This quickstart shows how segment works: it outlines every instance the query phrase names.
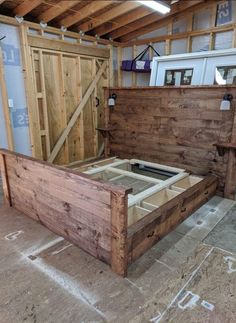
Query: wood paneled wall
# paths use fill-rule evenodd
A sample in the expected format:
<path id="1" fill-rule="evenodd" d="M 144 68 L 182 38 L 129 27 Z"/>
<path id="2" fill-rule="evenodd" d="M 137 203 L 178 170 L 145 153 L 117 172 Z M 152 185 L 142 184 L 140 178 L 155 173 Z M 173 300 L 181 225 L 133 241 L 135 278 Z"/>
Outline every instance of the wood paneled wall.
<path id="1" fill-rule="evenodd" d="M 185 87 L 179 88 L 175 87 L 135 88 L 113 88 L 109 89 L 108 94 L 116 93 L 117 97 L 116 104 L 114 108 L 107 109 L 109 114 L 109 128 L 112 128 L 109 144 L 110 154 L 118 156 L 122 158 L 138 158 L 187 169 L 189 171 L 195 174 L 204 175 L 212 173 L 218 176 L 220 180 L 219 192 L 223 192 L 228 159 L 227 151 L 224 156 L 220 157 L 216 149 L 213 145 L 218 142 L 230 142 L 233 124 L 235 107 L 235 101 L 232 102 L 232 106 L 230 111 L 220 111 L 220 103 L 225 93 L 231 93 L 236 99 L 236 87 L 214 87 L 206 86 L 204 87 Z M 236 184 L 236 177 L 233 182 Z"/>

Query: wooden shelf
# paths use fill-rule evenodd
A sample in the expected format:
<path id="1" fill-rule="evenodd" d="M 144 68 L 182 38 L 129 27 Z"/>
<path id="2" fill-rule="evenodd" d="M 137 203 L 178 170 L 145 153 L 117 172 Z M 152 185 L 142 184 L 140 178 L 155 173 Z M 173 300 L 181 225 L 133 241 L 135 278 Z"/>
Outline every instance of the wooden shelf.
<path id="1" fill-rule="evenodd" d="M 219 156 L 224 156 L 227 151 L 231 151 L 235 153 L 236 153 L 236 143 L 226 143 L 228 142 L 224 143 L 225 142 L 221 143 L 220 142 L 212 145 L 215 146 L 216 146 Z"/>
<path id="2" fill-rule="evenodd" d="M 112 133 L 111 135 L 111 131 L 113 131 L 116 129 L 108 128 L 96 128 L 96 130 L 100 132 L 104 139 L 105 138 L 109 138 L 109 137 L 113 138 Z"/>
<path id="3" fill-rule="evenodd" d="M 236 143 L 217 143 L 212 145 L 214 146 L 227 149 L 236 149 Z"/>

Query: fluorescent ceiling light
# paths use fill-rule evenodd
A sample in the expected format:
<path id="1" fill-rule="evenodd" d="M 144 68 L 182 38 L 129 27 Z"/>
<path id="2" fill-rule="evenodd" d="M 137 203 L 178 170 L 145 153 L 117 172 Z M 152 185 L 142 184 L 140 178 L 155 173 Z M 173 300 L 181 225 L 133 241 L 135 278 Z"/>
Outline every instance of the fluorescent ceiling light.
<path id="1" fill-rule="evenodd" d="M 163 14 L 166 14 L 170 12 L 170 8 L 167 4 L 159 2 L 153 0 L 151 1 L 147 0 L 141 1 L 137 0 L 138 2 L 143 4 L 144 5 L 148 6 L 150 8 L 159 12 Z"/>

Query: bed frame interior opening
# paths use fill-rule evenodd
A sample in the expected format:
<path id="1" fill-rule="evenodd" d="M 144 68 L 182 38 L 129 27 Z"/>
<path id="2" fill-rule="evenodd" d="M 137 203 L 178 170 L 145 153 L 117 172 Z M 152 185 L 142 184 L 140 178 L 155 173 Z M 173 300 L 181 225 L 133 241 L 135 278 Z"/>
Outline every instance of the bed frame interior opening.
<path id="1" fill-rule="evenodd" d="M 73 168 L 88 175 L 92 179 L 103 181 L 110 182 L 116 185 L 121 185 L 128 189 L 132 189 L 132 193 L 128 195 L 128 226 L 130 226 L 138 221 L 148 214 L 171 200 L 189 188 L 201 181 L 202 177 L 195 176 L 191 175 L 182 169 L 135 159 L 120 159 L 116 157 L 112 157 L 104 160 L 95 162 L 79 167 Z"/>

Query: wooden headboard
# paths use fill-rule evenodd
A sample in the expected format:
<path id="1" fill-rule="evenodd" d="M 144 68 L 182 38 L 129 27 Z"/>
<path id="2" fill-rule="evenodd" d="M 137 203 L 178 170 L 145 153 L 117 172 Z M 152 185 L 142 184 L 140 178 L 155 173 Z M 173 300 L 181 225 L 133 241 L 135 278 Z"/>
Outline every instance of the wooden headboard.
<path id="1" fill-rule="evenodd" d="M 171 166 L 183 168 L 196 175 L 204 175 L 211 173 L 219 177 L 219 184 L 218 193 L 222 194 L 224 190 L 228 161 L 228 151 L 220 157 L 213 143 L 236 141 L 236 120 L 235 116 L 236 86 L 187 86 L 185 87 L 156 87 L 134 88 L 112 88 L 106 89 L 106 96 L 116 93 L 117 97 L 114 108 L 107 108 L 107 126 L 110 130 L 111 135 L 107 147 L 108 153 L 124 158 L 138 158 Z M 231 93 L 234 97 L 229 111 L 220 111 L 220 104 L 225 93 Z M 236 177 L 234 173 L 231 177 L 231 196 L 235 191 Z"/>

